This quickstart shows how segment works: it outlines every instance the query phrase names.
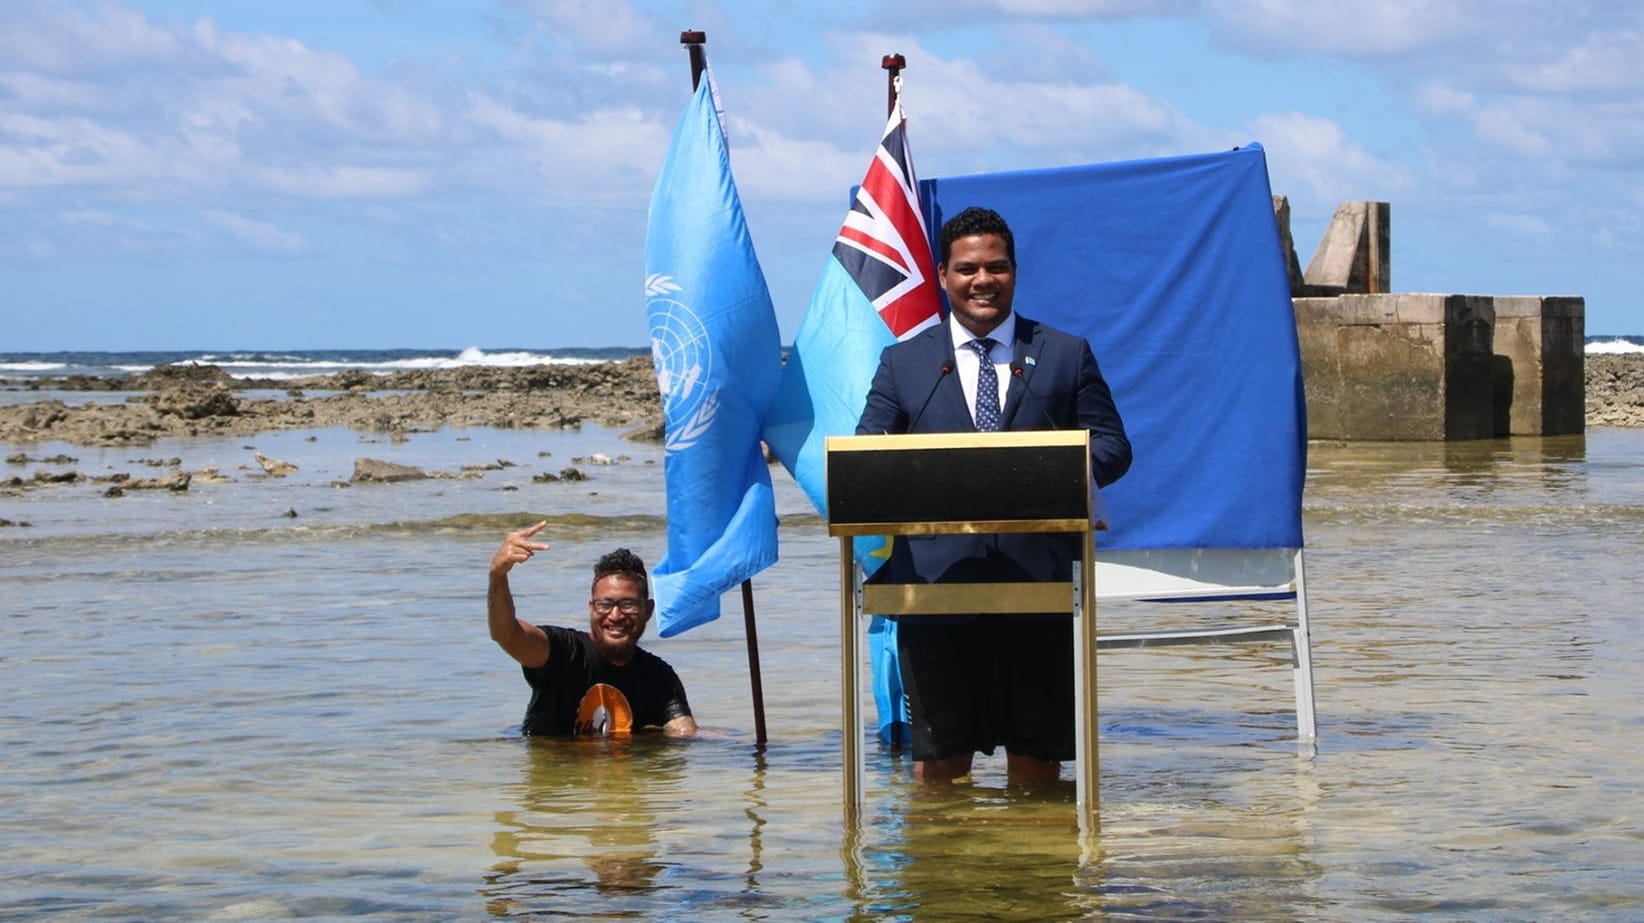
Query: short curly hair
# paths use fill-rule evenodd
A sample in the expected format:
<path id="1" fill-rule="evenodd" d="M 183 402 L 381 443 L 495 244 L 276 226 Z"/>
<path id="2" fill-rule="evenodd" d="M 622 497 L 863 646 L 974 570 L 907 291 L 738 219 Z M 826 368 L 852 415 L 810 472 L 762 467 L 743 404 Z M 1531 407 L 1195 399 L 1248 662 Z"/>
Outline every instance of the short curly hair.
<path id="1" fill-rule="evenodd" d="M 645 564 L 639 556 L 626 548 L 619 548 L 600 557 L 594 566 L 593 587 L 601 580 L 608 576 L 626 577 L 637 582 L 641 587 L 644 598 L 649 599 L 649 583 Z"/>
<path id="2" fill-rule="evenodd" d="M 951 254 L 952 243 L 961 238 L 978 235 L 997 235 L 1003 239 L 1007 255 L 1013 267 L 1016 262 L 1014 236 L 1004 218 L 993 210 L 979 207 L 968 207 L 943 224 L 939 234 L 940 263 L 946 264 Z"/>

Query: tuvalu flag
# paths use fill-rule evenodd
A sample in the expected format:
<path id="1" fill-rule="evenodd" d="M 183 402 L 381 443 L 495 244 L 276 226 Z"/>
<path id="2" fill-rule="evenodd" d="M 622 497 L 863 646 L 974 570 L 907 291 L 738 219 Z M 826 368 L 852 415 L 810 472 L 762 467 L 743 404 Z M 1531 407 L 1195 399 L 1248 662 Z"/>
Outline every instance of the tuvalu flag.
<path id="1" fill-rule="evenodd" d="M 854 432 L 883 349 L 940 321 L 940 299 L 899 97 L 874 157 L 848 211 L 782 371 L 781 384 L 765 424 L 764 438 L 819 512 L 826 514 L 824 438 Z M 893 623 L 876 616 L 870 628 L 870 651 L 881 737 L 897 724 L 905 722 Z M 856 556 L 870 574 L 884 558 L 883 539 L 856 539 Z"/>
<path id="2" fill-rule="evenodd" d="M 777 561 L 776 515 L 770 474 L 759 443 L 760 428 L 781 374 L 781 346 L 777 321 L 732 176 L 712 75 L 707 71 L 679 121 L 651 198 L 645 253 L 645 289 L 653 358 L 664 410 L 667 555 L 652 572 L 660 635 L 667 637 L 719 618 L 719 595 Z"/>
<path id="3" fill-rule="evenodd" d="M 765 440 L 797 481 L 819 513 L 825 512 L 824 437 L 854 433 L 883 348 L 940 321 L 932 256 L 919 203 L 917 182 L 906 142 L 905 121 L 898 101 L 892 112 L 881 143 L 848 212 L 788 356 L 777 395 L 764 428 Z"/>

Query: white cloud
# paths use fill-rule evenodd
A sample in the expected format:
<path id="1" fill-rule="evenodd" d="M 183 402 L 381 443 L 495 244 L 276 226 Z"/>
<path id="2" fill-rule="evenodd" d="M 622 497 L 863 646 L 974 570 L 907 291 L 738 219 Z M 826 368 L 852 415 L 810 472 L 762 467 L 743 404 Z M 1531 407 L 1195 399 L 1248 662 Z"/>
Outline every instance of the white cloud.
<path id="1" fill-rule="evenodd" d="M 13 69 L 59 74 L 114 73 L 171 59 L 179 53 L 181 47 L 175 35 L 148 22 L 142 14 L 107 3 L 97 5 L 95 15 L 64 4 L 13 1 L 7 8 L 7 27 L 0 30 L 0 59 Z"/>
<path id="2" fill-rule="evenodd" d="M 429 166 L 454 143 L 437 105 L 403 87 L 364 76 L 349 58 L 289 39 L 224 33 L 210 19 L 176 28 L 151 24 L 140 15 L 105 4 L 88 13 L 66 6 L 36 6 L 6 33 L 13 69 L 0 75 L 0 97 L 10 97 L 0 116 L 0 185 L 23 188 L 100 187 L 132 199 L 172 196 L 203 202 L 259 191 L 278 195 L 369 197 L 414 194 L 428 187 Z M 129 71 L 109 80 L 112 60 Z"/>
<path id="3" fill-rule="evenodd" d="M 865 140 L 860 150 L 845 150 L 824 141 L 800 139 L 767 129 L 745 119 L 731 118 L 732 135 L 746 142 L 731 147 L 731 162 L 740 195 L 745 199 L 755 198 L 787 202 L 835 202 L 843 207 L 845 190 L 862 180 L 878 139 Z"/>
<path id="4" fill-rule="evenodd" d="M 110 228 L 119 227 L 147 229 L 143 223 L 123 215 L 100 209 L 79 208 L 63 211 L 58 216 L 59 220 L 66 225 L 85 226 L 99 228 Z"/>
<path id="5" fill-rule="evenodd" d="M 301 253 L 307 249 L 307 243 L 301 235 L 284 230 L 269 222 L 252 219 L 224 210 L 211 209 L 203 212 L 202 216 L 209 224 L 223 229 L 239 240 L 263 251 L 287 254 Z"/>
<path id="6" fill-rule="evenodd" d="M 1308 212 L 1331 208 L 1341 201 L 1394 200 L 1413 183 L 1405 169 L 1379 158 L 1351 139 L 1334 121 L 1297 113 L 1278 113 L 1259 116 L 1251 126 L 1267 152 L 1273 193 L 1288 196 L 1298 211 Z"/>
<path id="7" fill-rule="evenodd" d="M 1516 236 L 1538 239 L 1549 238 L 1554 230 L 1547 221 L 1535 215 L 1522 214 L 1498 213 L 1486 216 L 1486 224 L 1492 228 L 1504 231 Z"/>
<path id="8" fill-rule="evenodd" d="M 639 48 L 668 34 L 669 30 L 653 19 L 637 12 L 630 3 L 608 0 L 593 8 L 584 0 L 514 0 L 513 4 L 540 20 L 541 33 L 558 46 L 576 49 L 579 55 L 632 55 Z"/>
<path id="9" fill-rule="evenodd" d="M 471 97 L 466 119 L 518 148 L 518 155 L 539 174 L 536 183 L 521 184 L 516 176 L 513 186 L 532 185 L 560 200 L 587 201 L 645 201 L 673 128 L 635 108 L 607 109 L 585 113 L 575 120 L 538 117 L 520 111 L 486 94 L 474 93 Z"/>
<path id="10" fill-rule="evenodd" d="M 95 185 L 144 180 L 164 171 L 163 161 L 149 145 L 125 130 L 82 117 L 44 117 L 35 115 L 0 113 L 0 185 L 17 187 Z"/>
<path id="11" fill-rule="evenodd" d="M 1460 90 L 1438 81 L 1429 81 L 1416 90 L 1415 100 L 1422 111 L 1435 116 L 1447 116 L 1467 114 L 1476 109 L 1476 99 L 1473 93 Z"/>
<path id="12" fill-rule="evenodd" d="M 1376 57 L 1408 54 L 1464 35 L 1477 34 L 1477 16 L 1463 0 L 1436 3 L 1429 0 L 1357 0 L 1351 3 L 1331 3 L 1314 0 L 1224 0 L 1205 4 L 1203 8 L 1219 32 L 1237 46 L 1257 50 L 1339 54 L 1351 57 Z"/>
<path id="13" fill-rule="evenodd" d="M 1628 264 L 1636 266 L 1639 258 L 1644 256 L 1644 245 L 1641 241 L 1641 236 L 1644 232 L 1644 224 L 1639 217 L 1639 212 L 1633 209 L 1616 208 L 1596 217 L 1584 235 L 1597 246 L 1622 255 Z M 1635 189 L 1632 199 L 1636 202 L 1640 197 Z"/>
<path id="14" fill-rule="evenodd" d="M 972 57 L 940 57 L 927 53 L 920 57 L 919 81 L 911 93 L 917 156 L 943 174 L 1051 166 L 1206 149 L 1204 145 L 1223 146 L 1221 138 L 1192 122 L 1165 101 L 1123 83 L 1082 79 L 1076 74 L 1060 80 L 1024 80 L 984 72 Z"/>
<path id="15" fill-rule="evenodd" d="M 1242 0 L 1208 5 L 1213 30 L 1225 40 L 1256 55 L 1287 55 L 1324 62 L 1356 62 L 1396 100 L 1408 99 L 1453 158 L 1474 156 L 1462 147 L 1474 142 L 1519 161 L 1571 157 L 1581 161 L 1639 163 L 1644 139 L 1644 109 L 1636 101 L 1644 89 L 1644 6 L 1573 0 L 1564 3 L 1404 0 L 1333 4 L 1294 0 Z M 1472 132 L 1472 137 L 1447 137 L 1456 124 Z"/>
<path id="16" fill-rule="evenodd" d="M 1482 106 L 1473 122 L 1479 139 L 1511 156 L 1533 161 L 1524 168 L 1540 170 L 1562 165 L 1584 165 L 1633 170 L 1644 164 L 1644 100 L 1633 98 L 1594 101 L 1580 106 L 1569 101 L 1528 97 L 1510 97 Z"/>
<path id="17" fill-rule="evenodd" d="M 1523 117 L 1526 113 L 1511 105 L 1496 104 L 1487 106 L 1479 111 L 1474 121 L 1476 133 L 1481 140 L 1518 156 L 1529 158 L 1544 157 L 1554 149 L 1553 139 L 1535 125 L 1534 121 Z"/>
<path id="18" fill-rule="evenodd" d="M 1518 83 L 1524 88 L 1540 92 L 1606 93 L 1644 90 L 1644 32 L 1637 29 L 1603 29 L 1586 35 L 1579 46 L 1556 49 L 1547 59 L 1513 71 Z"/>
<path id="19" fill-rule="evenodd" d="M 296 167 L 258 167 L 248 171 L 246 175 L 256 178 L 263 188 L 294 197 L 361 199 L 406 197 L 418 194 L 428 187 L 428 177 L 421 171 L 409 169 L 344 165 L 307 164 Z"/>
<path id="20" fill-rule="evenodd" d="M 351 60 L 341 54 L 312 49 L 298 41 L 268 36 L 247 36 L 221 33 L 209 19 L 196 22 L 191 34 L 198 47 L 232 70 L 213 89 L 230 94 L 238 109 L 261 121 L 288 121 L 300 131 L 304 124 L 335 129 L 359 140 L 367 133 L 376 136 L 378 144 L 436 137 L 441 129 L 441 116 L 433 105 L 390 83 L 365 79 Z"/>
<path id="21" fill-rule="evenodd" d="M 1200 5 L 1201 0 L 904 0 L 900 3 L 876 8 L 874 14 L 878 19 L 906 24 L 957 23 L 973 24 L 993 20 L 1023 19 L 1071 22 L 1149 17 L 1171 17 L 1189 14 Z"/>
<path id="22" fill-rule="evenodd" d="M 93 83 L 80 80 L 68 80 L 37 73 L 12 72 L 0 74 L 0 96 L 10 96 L 12 108 L 27 112 L 72 110 L 81 111 L 98 107 L 105 98 L 105 92 Z"/>

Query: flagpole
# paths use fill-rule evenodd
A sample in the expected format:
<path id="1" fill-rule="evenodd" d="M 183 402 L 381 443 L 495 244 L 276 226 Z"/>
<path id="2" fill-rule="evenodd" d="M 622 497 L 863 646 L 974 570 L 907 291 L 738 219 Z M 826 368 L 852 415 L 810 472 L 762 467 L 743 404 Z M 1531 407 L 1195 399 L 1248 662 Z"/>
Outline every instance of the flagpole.
<path id="1" fill-rule="evenodd" d="M 741 592 L 744 611 L 751 689 L 754 711 L 756 738 L 756 746 L 761 752 L 766 745 L 767 739 L 762 686 L 752 585 L 750 578 L 741 582 Z"/>
<path id="2" fill-rule="evenodd" d="M 741 584 L 741 593 L 743 605 L 757 748 L 762 751 L 767 743 L 767 738 L 761 674 L 759 660 L 756 622 L 751 579 L 744 579 Z M 693 92 L 698 88 L 707 66 L 704 46 L 707 40 L 705 32 L 696 30 L 681 31 L 680 41 L 688 50 L 691 64 Z"/>
<path id="3" fill-rule="evenodd" d="M 894 113 L 898 102 L 900 71 L 907 65 L 904 56 L 899 53 L 893 53 L 882 56 L 882 67 L 887 73 L 887 119 Z M 890 745 L 892 752 L 899 752 L 903 745 L 900 722 L 893 719 L 889 722 L 890 734 Z"/>

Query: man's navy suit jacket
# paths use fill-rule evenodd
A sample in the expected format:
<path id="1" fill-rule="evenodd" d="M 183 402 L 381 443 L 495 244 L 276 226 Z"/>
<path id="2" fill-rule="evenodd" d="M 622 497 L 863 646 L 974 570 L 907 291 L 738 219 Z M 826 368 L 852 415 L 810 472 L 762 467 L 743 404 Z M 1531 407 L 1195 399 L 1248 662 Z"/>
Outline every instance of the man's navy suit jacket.
<path id="1" fill-rule="evenodd" d="M 1110 391 L 1086 340 L 1017 315 L 1009 385 L 1001 415 L 1002 430 L 1086 429 L 1090 432 L 1093 473 L 1098 486 L 1107 486 L 1126 472 L 1131 464 L 1131 448 Z M 976 432 L 956 369 L 949 319 L 910 339 L 885 348 L 856 431 L 860 434 L 951 432 Z M 875 582 L 906 583 L 1068 580 L 1081 544 L 1077 535 L 1009 534 L 897 537 L 889 560 L 873 577 Z M 1012 485 L 995 483 L 964 484 L 964 489 L 1005 492 Z"/>

